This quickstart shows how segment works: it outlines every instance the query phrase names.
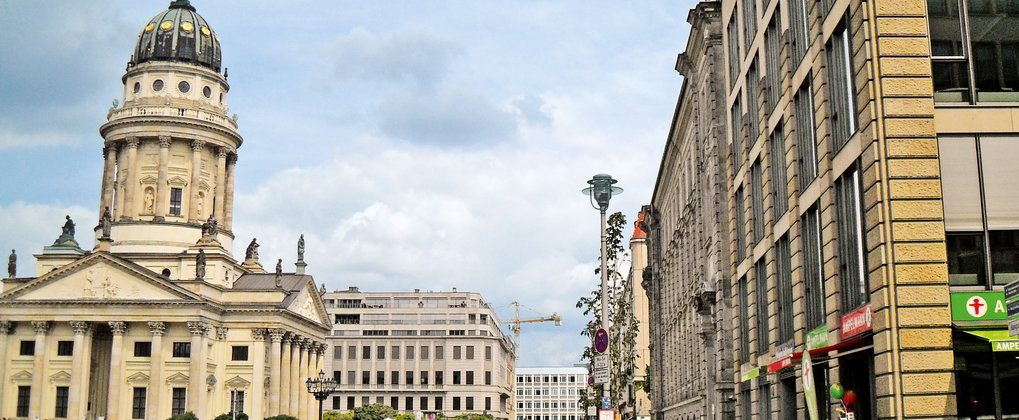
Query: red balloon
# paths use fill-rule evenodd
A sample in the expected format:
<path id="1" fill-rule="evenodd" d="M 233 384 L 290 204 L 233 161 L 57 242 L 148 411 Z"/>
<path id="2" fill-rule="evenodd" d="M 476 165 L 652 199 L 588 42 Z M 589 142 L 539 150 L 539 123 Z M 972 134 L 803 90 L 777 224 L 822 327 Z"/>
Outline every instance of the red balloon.
<path id="1" fill-rule="evenodd" d="M 850 390 L 846 390 L 842 398 L 842 402 L 847 405 L 851 406 L 855 403 L 857 399 L 857 395 L 854 391 Z"/>

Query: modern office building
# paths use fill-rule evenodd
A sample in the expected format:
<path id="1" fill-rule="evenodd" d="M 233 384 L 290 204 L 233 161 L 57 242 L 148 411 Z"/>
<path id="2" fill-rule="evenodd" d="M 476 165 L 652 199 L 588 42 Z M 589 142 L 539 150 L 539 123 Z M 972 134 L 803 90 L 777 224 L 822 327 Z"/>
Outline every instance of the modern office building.
<path id="1" fill-rule="evenodd" d="M 334 326 L 327 340 L 328 354 L 325 366 L 341 386 L 326 404 L 327 409 L 347 411 L 359 406 L 378 403 L 388 405 L 402 413 L 442 414 L 447 417 L 468 413 L 487 413 L 502 419 L 513 418 L 513 380 L 515 349 L 510 339 L 502 333 L 500 322 L 494 311 L 478 293 L 452 291 L 448 292 L 362 292 L 356 287 L 323 294 L 325 305 Z"/>
<path id="2" fill-rule="evenodd" d="M 517 368 L 515 373 L 516 415 L 516 420 L 584 420 L 587 416 L 587 408 L 579 404 L 581 391 L 587 384 L 588 372 L 585 366 L 574 367 L 535 367 Z"/>
<path id="3" fill-rule="evenodd" d="M 101 129 L 105 165 L 101 178 L 101 196 L 95 219 L 82 222 L 95 237 L 95 246 L 83 251 L 75 238 L 76 226 L 68 216 L 56 241 L 36 255 L 35 275 L 18 275 L 16 256 L 11 255 L 0 301 L 0 418 L 143 419 L 160 420 L 189 411 L 206 420 L 238 406 L 254 420 L 282 413 L 306 419 L 316 406 L 302 383 L 320 368 L 330 322 L 311 275 L 265 272 L 259 263 L 256 241 L 251 241 L 243 263 L 233 258 L 234 167 L 242 140 L 235 120 L 227 116 L 226 95 L 230 88 L 221 64 L 220 38 L 187 0 L 177 0 L 142 25 L 133 51 L 123 51 L 127 61 L 122 105 L 111 108 Z"/>
<path id="4" fill-rule="evenodd" d="M 721 5 L 717 2 L 701 2 L 687 15 L 691 28 L 686 50 L 677 59 L 676 69 L 684 78 L 676 109 L 663 153 L 650 205 L 643 208 L 639 219 L 647 233 L 648 268 L 645 273 L 644 285 L 650 304 L 651 389 L 651 413 L 657 419 L 726 418 L 733 412 L 732 330 L 729 326 L 731 305 L 728 295 L 729 282 L 728 199 L 725 193 L 729 150 L 721 105 L 724 101 L 724 53 L 721 36 Z M 635 267 L 638 253 L 633 251 Z"/>

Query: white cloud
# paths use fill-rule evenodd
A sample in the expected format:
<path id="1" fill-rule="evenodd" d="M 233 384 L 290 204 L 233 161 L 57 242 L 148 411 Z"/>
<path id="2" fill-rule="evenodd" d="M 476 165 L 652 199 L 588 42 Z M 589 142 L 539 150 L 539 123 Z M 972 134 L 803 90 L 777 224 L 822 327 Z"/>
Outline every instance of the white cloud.
<path id="1" fill-rule="evenodd" d="M 18 276 L 35 276 L 34 258 L 30 255 L 41 253 L 43 246 L 51 245 L 61 234 L 61 228 L 65 221 L 65 216 L 69 215 L 76 224 L 75 235 L 80 247 L 86 250 L 92 250 L 94 239 L 92 228 L 98 219 L 98 211 L 75 205 L 71 205 L 27 203 L 19 201 L 6 205 L 0 205 L 0 238 L 6 246 L 0 249 L 0 255 L 7 257 L 11 248 L 16 249 L 18 257 Z"/>
<path id="2" fill-rule="evenodd" d="M 335 74 L 343 78 L 358 78 L 364 80 L 409 82 L 421 87 L 430 87 L 442 81 L 446 74 L 452 57 L 463 54 L 464 50 L 462 45 L 422 28 L 406 28 L 381 36 L 374 35 L 362 27 L 357 27 L 347 35 L 340 37 L 326 53 L 332 61 Z"/>

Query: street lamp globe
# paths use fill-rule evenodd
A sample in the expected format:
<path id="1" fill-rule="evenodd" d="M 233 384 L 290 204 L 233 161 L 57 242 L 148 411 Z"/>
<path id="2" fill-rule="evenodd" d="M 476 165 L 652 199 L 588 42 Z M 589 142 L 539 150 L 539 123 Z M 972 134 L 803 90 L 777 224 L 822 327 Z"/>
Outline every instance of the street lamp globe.
<path id="1" fill-rule="evenodd" d="M 622 188 L 614 186 L 618 181 L 614 179 L 608 174 L 595 174 L 587 183 L 591 186 L 582 190 L 582 193 L 589 196 L 593 207 L 603 213 L 608 209 L 609 203 L 612 197 L 623 192 Z"/>

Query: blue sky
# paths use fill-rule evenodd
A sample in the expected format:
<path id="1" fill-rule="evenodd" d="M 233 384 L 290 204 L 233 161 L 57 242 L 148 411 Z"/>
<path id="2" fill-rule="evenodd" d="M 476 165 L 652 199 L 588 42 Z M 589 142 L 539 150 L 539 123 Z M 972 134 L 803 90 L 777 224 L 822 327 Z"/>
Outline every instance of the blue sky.
<path id="1" fill-rule="evenodd" d="M 235 215 L 236 255 L 253 236 L 259 238 L 261 256 L 293 262 L 298 234 L 306 234 L 308 271 L 331 290 L 354 286 L 375 291 L 468 290 L 481 292 L 505 320 L 513 313 L 507 303 L 517 300 L 535 310 L 533 317 L 558 312 L 564 325 L 532 324 L 523 326 L 520 366 L 568 365 L 577 362 L 585 340 L 578 334 L 585 321 L 573 303 L 597 286 L 598 215 L 579 191 L 594 173 L 611 173 L 626 191 L 612 202 L 611 211 L 623 211 L 631 223 L 640 205 L 649 201 L 682 78 L 673 69 L 690 29 L 685 19 L 694 2 L 538 1 L 370 1 L 192 1 L 219 36 L 231 86 L 228 101 L 245 141 L 238 154 Z M 101 137 L 97 134 L 113 99 L 122 100 L 121 78 L 140 29 L 170 1 L 17 1 L 0 3 L 0 249 L 18 249 L 22 276 L 34 269 L 30 256 L 58 237 L 65 213 L 82 226 L 94 226 L 101 174 Z M 78 241 L 90 247 L 85 229 L 79 229 Z"/>

